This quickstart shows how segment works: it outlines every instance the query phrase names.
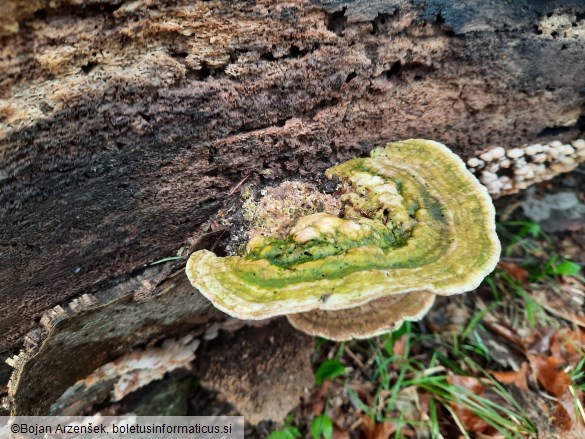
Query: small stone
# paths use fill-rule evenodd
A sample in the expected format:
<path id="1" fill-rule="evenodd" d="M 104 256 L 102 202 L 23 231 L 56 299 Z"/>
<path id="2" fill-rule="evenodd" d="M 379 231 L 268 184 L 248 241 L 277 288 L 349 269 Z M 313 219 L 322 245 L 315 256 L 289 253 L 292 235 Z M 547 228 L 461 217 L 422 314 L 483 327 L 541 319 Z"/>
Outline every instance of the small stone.
<path id="1" fill-rule="evenodd" d="M 562 142 L 556 140 L 551 142 L 550 141 L 549 146 L 552 148 L 558 148 L 562 146 Z"/>
<path id="2" fill-rule="evenodd" d="M 498 179 L 498 177 L 495 173 L 487 171 L 484 171 L 480 179 L 481 182 L 487 185 L 488 184 Z"/>
<path id="3" fill-rule="evenodd" d="M 546 152 L 549 151 L 550 147 L 550 146 L 545 144 L 545 145 L 542 146 L 542 152 Z"/>
<path id="4" fill-rule="evenodd" d="M 485 163 L 481 160 L 475 157 L 472 158 L 471 158 L 467 161 L 467 165 L 472 168 L 479 168 L 483 167 Z"/>
<path id="5" fill-rule="evenodd" d="M 507 156 L 513 159 L 522 157 L 524 154 L 524 150 L 523 150 L 520 148 L 515 148 L 508 151 L 507 152 Z"/>
<path id="6" fill-rule="evenodd" d="M 506 151 L 503 147 L 499 146 L 498 146 L 489 151 L 490 152 L 493 159 L 499 159 L 505 156 L 506 155 Z"/>
<path id="7" fill-rule="evenodd" d="M 585 150 L 585 139 L 577 139 L 572 142 L 573 147 L 577 149 L 578 150 Z"/>

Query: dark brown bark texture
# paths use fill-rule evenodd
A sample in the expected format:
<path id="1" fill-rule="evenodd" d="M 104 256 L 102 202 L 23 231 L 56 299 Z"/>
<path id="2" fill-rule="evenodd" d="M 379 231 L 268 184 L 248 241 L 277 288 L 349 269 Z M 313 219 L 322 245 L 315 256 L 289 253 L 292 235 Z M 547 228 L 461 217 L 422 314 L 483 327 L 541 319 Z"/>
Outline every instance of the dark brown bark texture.
<path id="1" fill-rule="evenodd" d="M 3 0 L 0 11 L 0 277 L 0 358 L 15 350 L 45 310 L 85 293 L 94 293 L 114 285 L 121 277 L 140 273 L 146 264 L 175 253 L 230 196 L 230 189 L 247 176 L 247 183 L 268 184 L 284 179 L 312 178 L 333 164 L 391 140 L 419 137 L 442 141 L 465 159 L 494 144 L 507 147 L 553 138 L 572 141 L 585 130 L 585 36 L 583 32 L 585 6 L 582 0 L 496 2 L 481 0 L 240 1 L 66 0 L 56 2 Z M 7 370 L 0 368 L 0 383 L 5 381 Z"/>

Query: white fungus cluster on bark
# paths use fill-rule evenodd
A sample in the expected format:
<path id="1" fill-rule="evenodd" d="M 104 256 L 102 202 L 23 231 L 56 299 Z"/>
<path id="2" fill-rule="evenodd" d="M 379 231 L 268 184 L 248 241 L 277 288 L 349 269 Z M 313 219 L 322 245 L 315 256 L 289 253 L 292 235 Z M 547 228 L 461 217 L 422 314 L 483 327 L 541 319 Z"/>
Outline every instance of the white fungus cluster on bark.
<path id="1" fill-rule="evenodd" d="M 560 174 L 574 170 L 580 163 L 585 161 L 585 139 L 576 139 L 568 145 L 556 140 L 546 144 L 536 144 L 507 150 L 500 146 L 490 149 L 467 161 L 467 165 L 471 170 L 487 188 L 493 198 L 515 193 L 533 184 L 548 180 Z"/>

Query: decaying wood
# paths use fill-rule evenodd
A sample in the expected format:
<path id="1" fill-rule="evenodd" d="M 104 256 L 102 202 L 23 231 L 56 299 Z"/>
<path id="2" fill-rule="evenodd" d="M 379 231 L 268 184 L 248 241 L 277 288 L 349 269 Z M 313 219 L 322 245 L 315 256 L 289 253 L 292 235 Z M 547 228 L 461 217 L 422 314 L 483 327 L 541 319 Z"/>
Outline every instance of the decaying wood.
<path id="1" fill-rule="evenodd" d="M 195 361 L 195 371 L 200 377 L 202 386 L 221 391 L 249 423 L 256 424 L 265 419 L 281 422 L 293 408 L 297 406 L 302 397 L 308 397 L 308 391 L 314 383 L 314 376 L 311 367 L 311 356 L 315 351 L 314 338 L 293 329 L 283 318 L 270 322 L 268 326 L 257 328 L 250 327 L 243 329 L 236 334 L 224 333 L 210 345 L 202 356 Z"/>
<path id="2" fill-rule="evenodd" d="M 5 0 L 0 7 L 0 254 L 0 359 L 14 355 L 46 311 L 58 305 L 66 309 L 72 299 L 89 293 L 93 298 L 142 273 L 146 264 L 176 253 L 223 203 L 238 194 L 231 191 L 246 175 L 248 183 L 265 185 L 286 178 L 311 178 L 336 162 L 367 151 L 390 140 L 418 137 L 440 140 L 466 159 L 495 144 L 509 148 L 536 141 L 569 140 L 584 136 L 585 124 L 585 20 L 582 0 L 516 1 L 502 5 L 484 1 L 404 0 L 207 2 L 138 0 L 81 0 L 43 1 Z M 167 322 L 125 343 L 94 345 L 87 353 L 88 362 L 67 379 L 79 378 L 137 343 L 168 333 L 175 323 Z M 58 351 L 30 363 L 30 380 L 21 398 L 42 398 L 41 413 L 66 383 L 50 389 L 51 395 L 39 395 L 33 377 L 51 372 Z M 143 328 L 159 308 L 143 309 L 135 326 Z M 198 315 L 199 310 L 188 308 L 175 325 Z M 87 321 L 69 329 L 73 335 L 91 327 Z M 0 386 L 7 384 L 8 368 L 0 368 Z M 100 357 L 100 346 L 108 352 Z"/>
<path id="3" fill-rule="evenodd" d="M 84 310 L 67 311 L 63 309 L 45 322 L 45 328 L 37 330 L 38 345 L 33 342 L 28 346 L 12 361 L 15 371 L 9 384 L 9 401 L 12 414 L 39 415 L 50 413 L 52 405 L 67 389 L 102 365 L 111 361 L 139 345 L 188 330 L 221 315 L 198 293 L 190 285 L 181 271 L 170 276 L 167 269 L 149 269 L 143 274 L 112 289 L 104 290 L 98 297 L 100 304 Z M 167 281 L 160 281 L 168 276 Z"/>

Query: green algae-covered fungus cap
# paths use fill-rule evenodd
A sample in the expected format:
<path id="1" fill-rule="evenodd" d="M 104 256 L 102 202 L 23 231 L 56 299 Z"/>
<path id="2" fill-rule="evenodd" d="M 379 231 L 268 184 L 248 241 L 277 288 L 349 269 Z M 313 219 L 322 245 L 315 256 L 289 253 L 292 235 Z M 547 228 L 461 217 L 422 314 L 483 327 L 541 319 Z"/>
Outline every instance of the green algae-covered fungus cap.
<path id="1" fill-rule="evenodd" d="M 499 258 L 500 246 L 495 230 L 495 211 L 487 191 L 467 169 L 461 159 L 442 144 L 428 140 L 413 139 L 393 143 L 373 151 L 369 158 L 356 158 L 327 169 L 326 177 L 338 177 L 341 187 L 336 191 L 343 206 L 340 216 L 324 213 L 317 213 L 300 218 L 284 238 L 256 236 L 248 244 L 242 256 L 218 257 L 207 249 L 192 253 L 185 271 L 192 284 L 218 308 L 232 316 L 243 319 L 258 319 L 318 310 L 339 310 L 356 307 L 381 298 L 419 292 L 442 295 L 458 294 L 475 289 L 487 274 L 493 270 Z"/>

